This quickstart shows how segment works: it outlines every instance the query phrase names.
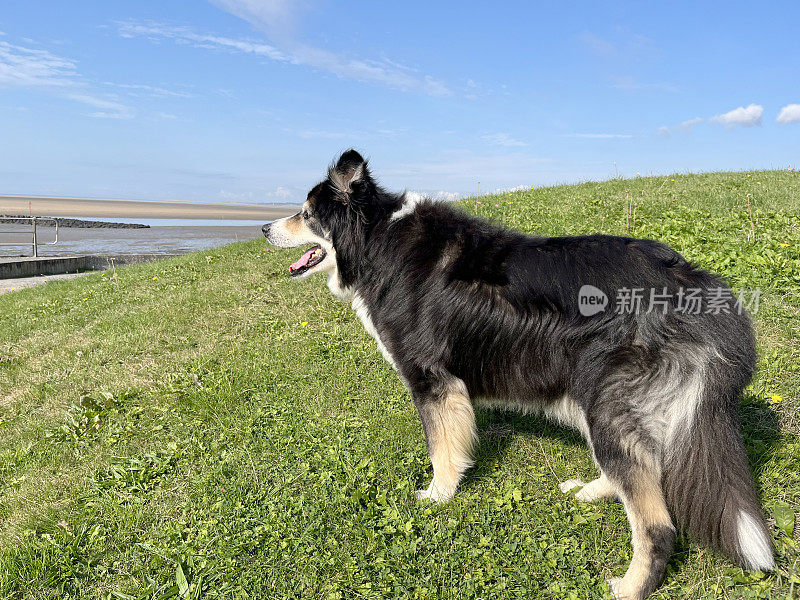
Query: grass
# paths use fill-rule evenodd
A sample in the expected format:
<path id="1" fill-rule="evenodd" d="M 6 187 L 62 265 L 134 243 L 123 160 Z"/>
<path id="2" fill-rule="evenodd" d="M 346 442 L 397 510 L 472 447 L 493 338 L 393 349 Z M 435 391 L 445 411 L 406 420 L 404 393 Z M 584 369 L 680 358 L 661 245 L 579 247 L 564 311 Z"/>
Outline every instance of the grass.
<path id="1" fill-rule="evenodd" d="M 582 505 L 557 490 L 557 482 L 574 476 L 593 477 L 592 460 L 578 436 L 540 419 L 504 413 L 478 412 L 481 440 L 476 463 L 454 500 L 441 507 L 412 501 L 412 491 L 426 484 L 431 474 L 421 430 L 407 392 L 348 307 L 333 300 L 320 279 L 290 283 L 285 270 L 298 251 L 272 251 L 257 241 L 0 295 L 0 598 L 138 599 L 195 598 L 603 598 L 606 578 L 623 573 L 630 558 L 630 533 L 620 504 Z M 538 234 L 623 233 L 665 241 L 701 265 L 724 274 L 736 289 L 762 289 L 756 321 L 760 355 L 759 372 L 742 401 L 742 423 L 751 465 L 774 528 L 778 570 L 768 577 L 741 571 L 722 557 L 682 539 L 655 598 L 797 598 L 800 555 L 793 528 L 800 501 L 800 177 L 792 170 L 651 177 L 539 189 L 463 201 L 465 209 Z"/>

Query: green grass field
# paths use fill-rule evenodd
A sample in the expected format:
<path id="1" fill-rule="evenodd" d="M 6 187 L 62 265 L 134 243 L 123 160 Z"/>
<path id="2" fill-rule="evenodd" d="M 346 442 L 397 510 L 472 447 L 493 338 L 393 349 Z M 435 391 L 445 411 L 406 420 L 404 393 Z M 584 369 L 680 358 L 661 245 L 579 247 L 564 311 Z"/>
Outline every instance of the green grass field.
<path id="1" fill-rule="evenodd" d="M 0 598 L 164 599 L 169 598 L 606 598 L 605 578 L 623 573 L 630 559 L 630 532 L 620 503 L 583 505 L 557 490 L 557 482 L 579 475 L 586 481 L 594 475 L 588 450 L 577 435 L 538 418 L 479 411 L 480 443 L 476 462 L 453 501 L 442 506 L 413 502 L 412 491 L 426 485 L 431 475 L 421 428 L 407 392 L 349 307 L 333 300 L 321 278 L 289 282 L 287 267 L 299 250 L 269 250 L 261 240 L 0 295 Z M 463 201 L 466 210 L 536 234 L 612 233 L 662 239 L 696 263 L 725 275 L 735 289 L 762 289 L 756 321 L 760 370 L 742 402 L 742 424 L 752 468 L 773 529 L 779 570 L 768 576 L 744 572 L 713 552 L 681 539 L 656 598 L 792 598 L 800 596 L 800 553 L 794 528 L 800 497 L 800 173 L 791 170 L 639 178 L 547 188 Z"/>

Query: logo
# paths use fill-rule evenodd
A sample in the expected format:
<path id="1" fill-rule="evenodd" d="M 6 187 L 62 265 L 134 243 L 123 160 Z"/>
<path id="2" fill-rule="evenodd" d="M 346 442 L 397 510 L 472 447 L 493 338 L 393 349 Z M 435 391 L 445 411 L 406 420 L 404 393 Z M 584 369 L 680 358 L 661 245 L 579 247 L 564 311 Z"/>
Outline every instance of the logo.
<path id="1" fill-rule="evenodd" d="M 578 307 L 582 316 L 589 317 L 604 311 L 608 305 L 608 298 L 603 291 L 591 285 L 583 285 L 578 292 Z"/>

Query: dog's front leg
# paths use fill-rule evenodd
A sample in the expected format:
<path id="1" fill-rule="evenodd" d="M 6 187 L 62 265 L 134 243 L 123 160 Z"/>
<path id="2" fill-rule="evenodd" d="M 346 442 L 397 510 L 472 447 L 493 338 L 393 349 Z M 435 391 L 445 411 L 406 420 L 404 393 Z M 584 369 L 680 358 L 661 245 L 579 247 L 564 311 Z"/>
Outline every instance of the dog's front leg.
<path id="1" fill-rule="evenodd" d="M 464 472 L 472 465 L 472 453 L 477 437 L 475 418 L 473 408 L 463 381 L 452 377 L 447 377 L 440 381 L 422 386 L 412 391 L 415 406 L 421 419 L 426 439 L 427 448 L 433 467 L 434 476 L 427 489 L 415 492 L 417 499 L 427 499 L 439 502 L 445 502 L 453 496 Z"/>

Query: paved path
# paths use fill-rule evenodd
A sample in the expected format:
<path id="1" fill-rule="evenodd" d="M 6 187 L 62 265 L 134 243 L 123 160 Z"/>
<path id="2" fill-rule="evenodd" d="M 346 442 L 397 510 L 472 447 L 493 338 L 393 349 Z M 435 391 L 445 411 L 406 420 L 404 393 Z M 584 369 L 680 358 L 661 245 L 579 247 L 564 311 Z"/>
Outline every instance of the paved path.
<path id="1" fill-rule="evenodd" d="M 88 274 L 93 271 L 88 272 L 64 274 L 7 279 L 0 279 L 0 294 L 17 290 L 36 285 L 41 285 L 51 281 L 70 279 Z"/>

